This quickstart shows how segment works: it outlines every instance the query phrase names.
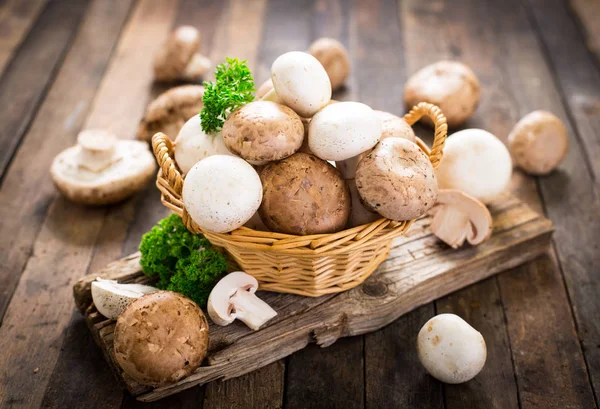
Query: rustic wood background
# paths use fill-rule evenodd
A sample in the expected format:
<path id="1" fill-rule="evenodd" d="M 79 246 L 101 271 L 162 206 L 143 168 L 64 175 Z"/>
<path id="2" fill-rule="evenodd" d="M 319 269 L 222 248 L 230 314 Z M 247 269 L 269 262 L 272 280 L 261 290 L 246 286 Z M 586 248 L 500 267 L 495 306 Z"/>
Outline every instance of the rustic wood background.
<path id="1" fill-rule="evenodd" d="M 598 177 L 600 173 L 600 2 L 596 0 L 433 0 L 429 1 L 255 0 L 223 1 L 95 0 L 0 0 L 0 407 L 15 408 L 316 408 L 597 408 L 600 387 L 600 205 Z M 114 207 L 90 209 L 74 205 L 57 196 L 47 173 L 52 157 L 72 143 L 81 128 L 108 127 L 124 138 L 131 138 L 147 102 L 166 87 L 152 85 L 150 65 L 153 53 L 175 25 L 192 23 L 202 31 L 204 52 L 217 62 L 230 55 L 249 59 L 259 83 L 267 77 L 271 61 L 283 51 L 306 49 L 312 40 L 323 35 L 337 37 L 349 47 L 354 72 L 346 90 L 337 98 L 360 100 L 376 108 L 402 114 L 402 87 L 408 75 L 427 64 L 446 57 L 463 61 L 475 69 L 483 85 L 482 103 L 468 126 L 484 128 L 505 139 L 515 121 L 533 109 L 549 109 L 564 120 L 570 132 L 570 152 L 559 170 L 545 178 L 530 178 L 515 172 L 512 192 L 551 219 L 556 227 L 552 250 L 546 256 L 424 306 L 375 333 L 341 340 L 325 350 L 313 346 L 246 376 L 193 389 L 151 404 L 139 403 L 120 391 L 72 300 L 71 288 L 76 279 L 136 250 L 141 235 L 166 213 L 153 186 L 133 199 Z M 488 345 L 488 364 L 476 379 L 464 385 L 444 385 L 427 376 L 417 359 L 414 344 L 419 327 L 434 314 L 450 311 L 461 315 L 483 333 Z"/>

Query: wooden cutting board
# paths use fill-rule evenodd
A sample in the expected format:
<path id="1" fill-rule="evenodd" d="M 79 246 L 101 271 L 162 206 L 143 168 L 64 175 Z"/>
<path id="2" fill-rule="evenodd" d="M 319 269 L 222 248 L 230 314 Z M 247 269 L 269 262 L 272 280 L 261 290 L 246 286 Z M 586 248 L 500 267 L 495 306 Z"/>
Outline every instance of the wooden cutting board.
<path id="1" fill-rule="evenodd" d="M 96 277 L 114 279 L 120 282 L 150 282 L 139 267 L 139 252 L 108 265 L 105 269 L 82 278 L 74 286 L 75 303 L 84 315 L 96 341 L 117 377 L 132 395 L 143 401 L 153 401 L 194 386 L 218 379 L 228 379 L 242 375 L 289 355 L 313 342 L 323 347 L 329 346 L 341 337 L 363 334 L 379 329 L 406 313 L 424 304 L 495 274 L 528 261 L 545 252 L 549 245 L 553 228 L 551 221 L 541 216 L 513 197 L 507 196 L 490 206 L 494 222 L 493 235 L 487 242 L 477 247 L 467 246 L 455 251 L 442 243 L 428 231 L 429 217 L 416 222 L 406 235 L 395 240 L 388 258 L 364 284 L 346 292 L 314 298 L 260 291 L 259 296 L 267 302 L 278 312 L 277 316 L 259 331 L 254 332 L 237 321 L 226 327 L 210 326 L 209 354 L 204 364 L 194 374 L 174 385 L 160 388 L 146 387 L 135 382 L 122 371 L 114 359 L 113 342 L 114 321 L 107 320 L 96 311 L 91 299 L 90 286 Z"/>

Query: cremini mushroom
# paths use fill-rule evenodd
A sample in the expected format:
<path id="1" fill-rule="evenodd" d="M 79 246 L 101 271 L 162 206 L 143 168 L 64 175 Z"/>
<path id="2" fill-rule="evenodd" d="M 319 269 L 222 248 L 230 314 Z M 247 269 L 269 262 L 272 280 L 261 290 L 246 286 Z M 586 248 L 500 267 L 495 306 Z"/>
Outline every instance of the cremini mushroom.
<path id="1" fill-rule="evenodd" d="M 273 89 L 263 96 L 263 100 L 279 102 L 289 107 L 302 117 L 311 117 L 330 102 L 332 92 L 331 83 L 325 69 L 315 57 L 307 53 L 294 51 L 283 54 L 274 61 L 271 68 L 271 77 L 273 84 Z"/>
<path id="2" fill-rule="evenodd" d="M 224 143 L 231 152 L 256 165 L 261 165 L 271 161 L 283 159 L 291 155 L 301 147 L 304 135 L 304 127 L 300 118 L 294 111 L 286 106 L 270 101 L 254 101 L 242 106 L 230 114 L 223 125 L 222 132 Z"/>
<path id="3" fill-rule="evenodd" d="M 210 317 L 214 323 L 221 326 L 225 326 L 230 324 L 237 318 L 252 329 L 257 330 L 268 321 L 277 315 L 277 312 L 255 294 L 258 288 L 258 282 L 253 276 L 241 271 L 237 271 L 229 274 L 222 278 L 212 290 L 209 296 L 207 308 Z"/>
<path id="4" fill-rule="evenodd" d="M 416 136 L 412 127 L 402 118 L 385 111 L 375 110 L 373 111 L 377 114 L 381 121 L 381 126 L 382 130 L 380 140 L 390 137 L 400 137 L 408 140 L 412 142 L 416 142 Z"/>
<path id="5" fill-rule="evenodd" d="M 94 129 L 82 131 L 78 136 L 76 145 L 65 150 L 56 156 L 52 164 L 50 171 L 53 181 L 60 192 L 69 199 L 78 203 L 93 205 L 101 205 L 115 203 L 123 200 L 144 188 L 149 181 L 153 178 L 155 170 L 155 160 L 147 145 L 141 141 L 120 140 L 113 134 L 105 130 Z"/>
<path id="6" fill-rule="evenodd" d="M 338 40 L 331 38 L 324 37 L 316 40 L 310 46 L 308 52 L 316 58 L 324 67 L 329 77 L 333 91 L 343 85 L 349 74 L 350 70 L 350 61 L 347 50 Z"/>
<path id="7" fill-rule="evenodd" d="M 466 193 L 485 203 L 490 203 L 505 191 L 510 181 L 512 173 L 512 162 L 508 150 L 503 143 L 492 134 L 482 129 L 466 129 L 453 134 L 447 139 L 444 149 L 444 154 L 437 171 L 438 182 L 441 189 L 456 189 Z"/>
<path id="8" fill-rule="evenodd" d="M 146 294 L 158 291 L 158 289 L 154 287 L 146 285 L 133 283 L 125 284 L 121 284 L 116 281 L 97 278 L 91 285 L 91 293 L 94 304 L 99 313 L 108 318 L 114 320 L 118 317 L 127 306 L 136 299 Z"/>
<path id="9" fill-rule="evenodd" d="M 484 366 L 487 355 L 486 343 L 482 335 L 464 320 L 453 314 L 440 314 L 427 321 L 419 332 L 417 340 L 417 348 L 419 360 L 431 376 L 445 383 L 452 384 L 467 382 L 476 376 Z"/>
<path id="10" fill-rule="evenodd" d="M 480 84 L 474 72 L 467 65 L 454 61 L 440 61 L 423 68 L 411 76 L 404 87 L 404 96 L 405 106 L 409 109 L 423 101 L 437 105 L 445 115 L 449 127 L 455 127 L 465 122 L 474 112 L 478 103 L 480 95 Z"/>
<path id="11" fill-rule="evenodd" d="M 180 26 L 172 33 L 168 39 L 157 52 L 154 59 L 154 73 L 156 80 L 161 81 L 170 82 L 179 80 L 190 81 L 196 81 L 208 72 L 212 65 L 210 60 L 198 51 L 201 41 L 200 33 L 195 27 L 189 26 Z"/>
<path id="12" fill-rule="evenodd" d="M 385 138 L 359 162 L 356 172 L 356 184 L 358 191 L 366 206 L 372 210 L 389 219 L 399 221 L 415 219 L 423 215 L 435 204 L 438 193 L 438 187 L 433 167 L 427 155 L 414 143 L 402 138 Z"/>
<path id="13" fill-rule="evenodd" d="M 263 186 L 263 200 L 259 210 L 261 219 L 271 231 L 298 235 L 302 235 L 337 232 L 345 227 L 350 214 L 351 204 L 349 190 L 337 170 L 326 162 L 312 155 L 301 153 L 297 153 L 283 160 L 269 163 L 260 173 Z"/>
<path id="14" fill-rule="evenodd" d="M 245 224 L 260 207 L 263 191 L 260 178 L 252 166 L 242 159 L 234 156 L 226 155 L 212 155 L 195 164 L 187 174 L 182 193 L 184 206 L 193 221 L 202 228 L 217 233 L 225 233 L 236 229 Z"/>
<path id="15" fill-rule="evenodd" d="M 158 132 L 163 132 L 172 139 L 177 135 L 182 127 L 188 119 L 199 113 L 203 106 L 203 101 L 204 87 L 199 85 L 185 85 L 172 88 L 158 96 L 155 100 L 150 103 L 146 109 L 144 116 L 138 125 L 137 134 L 137 139 L 146 141 L 150 141 L 153 135 Z"/>
<path id="16" fill-rule="evenodd" d="M 472 245 L 477 245 L 487 240 L 491 236 L 492 230 L 492 218 L 490 213 L 486 206 L 481 202 L 473 197 L 461 191 L 448 189 L 440 189 L 436 204 L 428 212 L 432 216 L 430 228 L 433 234 L 453 248 L 457 248 L 463 245 L 465 239 Z"/>
<path id="17" fill-rule="evenodd" d="M 566 155 L 568 148 L 568 131 L 560 119 L 550 112 L 538 110 L 530 113 L 523 117 L 513 128 L 508 138 L 508 146 L 517 165 L 526 172 L 533 175 L 546 175 L 556 168 Z"/>
<path id="18" fill-rule="evenodd" d="M 207 354 L 209 335 L 208 323 L 202 311 L 193 301 L 177 293 L 166 291 L 158 291 L 141 297 L 130 304 L 118 318 L 114 332 L 114 349 L 116 360 L 127 375 L 142 385 L 160 387 L 175 383 L 191 374 L 199 367 Z"/>
<path id="19" fill-rule="evenodd" d="M 221 133 L 207 134 L 202 130 L 200 115 L 196 114 L 187 121 L 181 129 L 175 141 L 174 155 L 177 164 L 181 171 L 185 174 L 199 161 L 209 156 L 216 155 L 231 155 L 224 143 Z"/>

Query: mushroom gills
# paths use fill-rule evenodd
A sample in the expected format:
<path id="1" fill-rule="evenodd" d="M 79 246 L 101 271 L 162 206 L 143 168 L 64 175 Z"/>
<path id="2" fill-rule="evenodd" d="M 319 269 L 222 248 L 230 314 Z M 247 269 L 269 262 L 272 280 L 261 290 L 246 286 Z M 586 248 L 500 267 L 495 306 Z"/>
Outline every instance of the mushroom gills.
<path id="1" fill-rule="evenodd" d="M 278 313 L 265 302 L 256 296 L 250 287 L 248 288 L 241 288 L 229 299 L 233 307 L 231 314 L 235 319 L 238 319 L 252 329 L 257 330 L 265 323 L 276 316 Z"/>
<path id="2" fill-rule="evenodd" d="M 155 287 L 135 283 L 131 284 L 121 284 L 116 281 L 98 278 L 92 283 L 91 288 L 92 298 L 95 306 L 99 313 L 108 318 L 114 320 L 119 316 L 128 305 L 136 299 L 146 294 L 158 291 Z"/>

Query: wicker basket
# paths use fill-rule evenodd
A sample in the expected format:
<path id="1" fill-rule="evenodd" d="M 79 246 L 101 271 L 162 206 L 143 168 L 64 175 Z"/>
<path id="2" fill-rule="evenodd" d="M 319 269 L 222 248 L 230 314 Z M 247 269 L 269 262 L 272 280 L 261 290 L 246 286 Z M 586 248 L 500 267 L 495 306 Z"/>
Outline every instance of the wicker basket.
<path id="1" fill-rule="evenodd" d="M 320 234 L 304 236 L 258 231 L 243 227 L 229 233 L 216 233 L 204 230 L 196 225 L 185 210 L 181 197 L 184 180 L 173 159 L 173 143 L 165 134 L 159 133 L 152 138 L 153 149 L 160 167 L 157 178 L 157 186 L 162 194 L 161 200 L 164 205 L 182 217 L 184 223 L 191 232 L 203 234 L 213 245 L 224 248 L 244 271 L 252 275 L 259 281 L 262 290 L 297 294 L 314 297 L 344 291 L 363 283 L 387 257 L 393 239 L 405 233 L 414 221 L 397 222 L 383 218 L 374 222 L 331 234 Z M 427 103 L 419 103 L 404 118 L 411 126 L 423 116 L 429 116 L 435 125 L 435 139 L 431 150 L 417 137 L 417 142 L 421 149 L 428 154 L 434 168 L 440 163 L 447 133 L 446 119 L 437 106 Z"/>

